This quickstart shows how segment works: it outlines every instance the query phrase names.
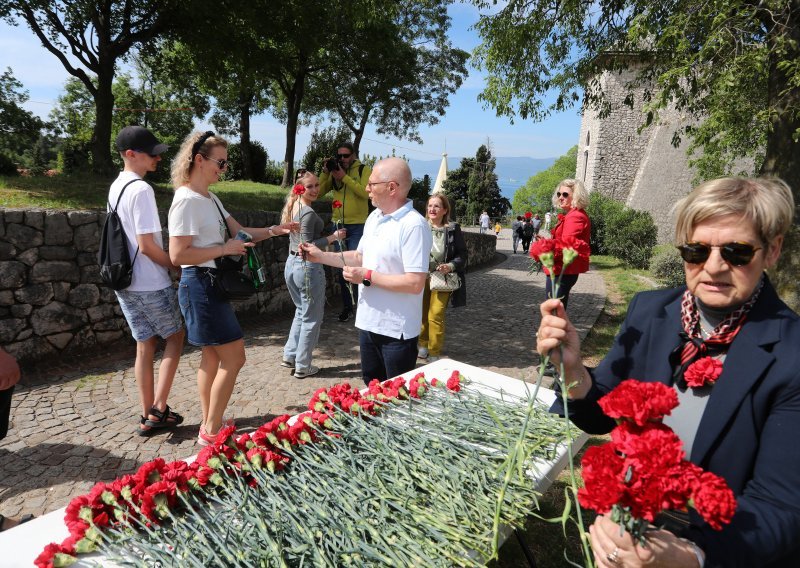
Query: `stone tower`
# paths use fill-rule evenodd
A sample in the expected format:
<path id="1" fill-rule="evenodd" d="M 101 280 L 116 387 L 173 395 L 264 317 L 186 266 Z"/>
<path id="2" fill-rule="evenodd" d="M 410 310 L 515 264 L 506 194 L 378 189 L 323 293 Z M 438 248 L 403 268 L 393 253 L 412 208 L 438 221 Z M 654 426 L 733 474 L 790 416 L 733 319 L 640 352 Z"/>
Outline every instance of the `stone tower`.
<path id="1" fill-rule="evenodd" d="M 585 183 L 588 191 L 596 191 L 620 201 L 633 208 L 650 212 L 658 228 L 658 242 L 663 243 L 672 242 L 674 227 L 673 205 L 691 190 L 694 173 L 689 167 L 685 141 L 675 148 L 672 144 L 673 132 L 687 120 L 673 108 L 660 111 L 659 121 L 639 132 L 645 116 L 642 99 L 643 89 L 633 91 L 634 106 L 628 106 L 624 101 L 629 92 L 626 84 L 634 78 L 636 69 L 625 71 L 604 71 L 599 80 L 610 105 L 610 114 L 601 119 L 596 111 L 587 109 L 583 115 L 578 150 L 577 177 Z"/>

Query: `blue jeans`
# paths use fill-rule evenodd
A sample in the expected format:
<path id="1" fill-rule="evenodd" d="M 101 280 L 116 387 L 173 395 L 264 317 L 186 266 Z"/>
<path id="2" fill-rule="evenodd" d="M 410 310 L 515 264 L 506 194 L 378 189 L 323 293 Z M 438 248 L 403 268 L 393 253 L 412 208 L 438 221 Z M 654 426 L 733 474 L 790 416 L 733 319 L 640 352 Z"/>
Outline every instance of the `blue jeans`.
<path id="1" fill-rule="evenodd" d="M 579 275 L 575 274 L 576 275 L 562 275 L 560 280 L 558 294 L 566 311 L 567 308 L 570 290 L 576 284 Z M 546 298 L 549 299 L 553 297 L 553 283 L 551 280 L 551 276 L 546 276 Z"/>
<path id="2" fill-rule="evenodd" d="M 363 330 L 359 330 L 360 353 L 363 379 L 366 385 L 373 379 L 385 380 L 389 378 L 393 378 L 415 368 L 417 353 L 417 337 L 406 339 L 402 338 L 398 339 Z"/>
<path id="3" fill-rule="evenodd" d="M 345 310 L 353 311 L 354 302 L 358 303 L 358 285 L 352 285 L 344 280 L 343 274 L 340 270 L 338 276 L 340 286 L 343 306 Z M 345 250 L 352 251 L 357 250 L 360 241 L 363 235 L 364 228 L 364 224 L 345 224 L 339 227 L 347 230 L 347 236 L 343 241 L 345 245 Z M 338 242 L 335 242 L 335 250 L 339 251 Z M 350 292 L 347 288 L 352 288 L 352 299 Z"/>
<path id="4" fill-rule="evenodd" d="M 306 371 L 311 365 L 312 353 L 318 341 L 324 311 L 325 299 L 325 278 L 323 265 L 304 261 L 300 257 L 290 254 L 286 262 L 284 274 L 288 290 L 296 308 L 288 338 L 284 348 L 283 359 L 289 361 L 295 361 L 295 370 Z"/>

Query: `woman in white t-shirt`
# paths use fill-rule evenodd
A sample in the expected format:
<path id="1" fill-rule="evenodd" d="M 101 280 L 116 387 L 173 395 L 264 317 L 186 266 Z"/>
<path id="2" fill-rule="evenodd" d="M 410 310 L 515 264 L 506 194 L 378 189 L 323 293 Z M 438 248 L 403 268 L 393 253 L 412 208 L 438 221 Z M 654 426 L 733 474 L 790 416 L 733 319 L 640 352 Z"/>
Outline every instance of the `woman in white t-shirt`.
<path id="1" fill-rule="evenodd" d="M 198 385 L 203 417 L 197 443 L 204 445 L 211 444 L 223 423 L 223 414 L 232 393 L 236 378 L 245 361 L 243 334 L 230 303 L 218 296 L 213 284 L 217 269 L 215 259 L 228 255 L 237 256 L 245 254 L 247 247 L 253 245 L 234 238 L 227 239 L 226 225 L 232 236 L 242 229 L 252 235 L 253 242 L 288 233 L 294 225 L 287 223 L 267 228 L 243 227 L 226 211 L 219 200 L 209 189 L 228 165 L 226 141 L 210 132 L 193 132 L 184 141 L 172 164 L 172 181 L 176 191 L 169 213 L 170 256 L 173 263 L 183 268 L 177 296 L 187 329 L 188 342 L 202 347 L 202 356 L 198 374 Z"/>

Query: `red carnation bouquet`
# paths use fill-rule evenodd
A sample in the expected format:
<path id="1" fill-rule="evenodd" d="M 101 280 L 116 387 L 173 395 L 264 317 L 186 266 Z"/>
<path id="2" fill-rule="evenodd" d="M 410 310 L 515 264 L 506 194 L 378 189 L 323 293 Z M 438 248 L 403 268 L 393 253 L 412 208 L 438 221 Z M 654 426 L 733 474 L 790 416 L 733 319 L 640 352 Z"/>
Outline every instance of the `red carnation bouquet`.
<path id="1" fill-rule="evenodd" d="M 713 529 L 718 530 L 731 521 L 736 508 L 736 499 L 724 479 L 686 460 L 681 441 L 670 428 L 662 423 L 662 418 L 678 405 L 677 395 L 674 389 L 660 383 L 646 383 L 635 380 L 626 380 L 598 402 L 603 412 L 617 421 L 618 425 L 611 433 L 612 442 L 588 448 L 582 459 L 584 487 L 578 491 L 578 499 L 581 506 L 603 514 L 611 512 L 611 518 L 643 545 L 645 531 L 660 512 L 667 510 L 684 510 L 687 506 L 694 508 Z"/>

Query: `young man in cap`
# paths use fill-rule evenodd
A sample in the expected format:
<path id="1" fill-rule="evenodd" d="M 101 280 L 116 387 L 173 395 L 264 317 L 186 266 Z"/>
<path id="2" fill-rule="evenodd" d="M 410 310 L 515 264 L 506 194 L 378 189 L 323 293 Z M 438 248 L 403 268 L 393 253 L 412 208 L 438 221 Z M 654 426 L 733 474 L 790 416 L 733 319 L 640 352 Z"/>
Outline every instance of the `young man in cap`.
<path id="1" fill-rule="evenodd" d="M 139 126 L 127 126 L 117 135 L 116 144 L 124 163 L 124 169 L 110 187 L 108 200 L 109 208 L 116 207 L 127 237 L 130 257 L 133 261 L 133 273 L 131 286 L 115 293 L 137 344 L 135 375 L 139 390 L 142 413 L 136 432 L 142 436 L 148 436 L 162 429 L 176 426 L 183 421 L 183 417 L 171 410 L 166 403 L 182 351 L 184 332 L 176 292 L 173 288 L 170 270 L 175 268 L 163 248 L 162 231 L 153 189 L 143 178 L 147 173 L 155 171 L 167 146 L 159 141 L 149 130 Z M 160 366 L 157 387 L 154 391 L 154 358 L 159 336 L 165 339 L 166 343 Z"/>

